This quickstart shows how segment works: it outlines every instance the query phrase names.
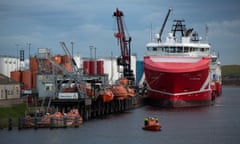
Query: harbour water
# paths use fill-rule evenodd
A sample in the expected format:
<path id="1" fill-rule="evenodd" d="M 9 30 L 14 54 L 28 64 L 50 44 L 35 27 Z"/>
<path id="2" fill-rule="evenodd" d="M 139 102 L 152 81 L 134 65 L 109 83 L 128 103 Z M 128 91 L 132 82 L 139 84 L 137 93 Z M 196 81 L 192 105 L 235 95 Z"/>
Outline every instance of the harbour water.
<path id="1" fill-rule="evenodd" d="M 97 144 L 101 143 L 106 144 L 171 144 L 184 144 L 188 143 L 195 144 L 238 144 L 240 141 L 239 129 L 240 131 L 240 87 L 223 87 L 223 95 L 217 98 L 214 105 L 205 107 L 189 108 L 163 108 L 147 106 L 127 111 L 122 113 L 110 115 L 101 119 L 92 120 L 85 122 L 78 128 L 43 129 L 31 129 L 21 130 L 13 129 L 12 131 L 0 130 L 0 144 L 48 144 L 52 143 L 57 144 L 80 144 L 78 143 L 87 144 Z M 163 127 L 160 132 L 143 131 L 142 129 L 144 117 L 148 116 L 158 117 L 159 120 Z"/>

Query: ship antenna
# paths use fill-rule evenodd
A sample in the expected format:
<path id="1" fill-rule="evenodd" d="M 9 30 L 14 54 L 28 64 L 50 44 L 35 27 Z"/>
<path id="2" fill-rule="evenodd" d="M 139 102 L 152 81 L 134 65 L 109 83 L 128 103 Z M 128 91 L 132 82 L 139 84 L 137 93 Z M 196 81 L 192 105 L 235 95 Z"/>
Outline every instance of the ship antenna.
<path id="1" fill-rule="evenodd" d="M 152 41 L 152 22 L 150 25 L 150 41 Z"/>
<path id="2" fill-rule="evenodd" d="M 208 25 L 206 23 L 206 28 L 205 26 L 206 32 L 206 40 L 208 43 Z"/>

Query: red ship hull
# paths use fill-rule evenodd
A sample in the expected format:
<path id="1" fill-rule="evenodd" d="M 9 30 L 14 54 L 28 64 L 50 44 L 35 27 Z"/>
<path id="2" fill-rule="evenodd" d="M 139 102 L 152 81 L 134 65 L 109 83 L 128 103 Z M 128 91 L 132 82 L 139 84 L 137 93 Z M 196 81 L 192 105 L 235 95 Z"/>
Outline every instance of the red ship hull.
<path id="1" fill-rule="evenodd" d="M 167 57 L 149 56 L 145 56 L 144 59 L 144 69 L 146 81 L 148 85 L 147 91 L 148 93 L 148 99 L 150 104 L 157 105 L 173 107 L 190 107 L 195 106 L 208 105 L 212 103 L 212 97 L 210 85 L 210 66 L 209 68 L 210 58 L 198 58 L 176 57 Z"/>

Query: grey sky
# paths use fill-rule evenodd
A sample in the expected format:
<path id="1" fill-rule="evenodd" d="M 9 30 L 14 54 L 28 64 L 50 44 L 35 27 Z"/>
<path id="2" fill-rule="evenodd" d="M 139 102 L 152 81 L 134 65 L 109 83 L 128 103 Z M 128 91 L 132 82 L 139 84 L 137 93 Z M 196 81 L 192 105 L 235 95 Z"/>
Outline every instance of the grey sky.
<path id="1" fill-rule="evenodd" d="M 97 48 L 97 57 L 110 56 L 112 51 L 115 56 L 120 55 L 120 49 L 114 34 L 116 30 L 116 21 L 112 15 L 117 7 L 125 13 L 124 20 L 128 31 L 132 39 L 132 52 L 137 53 L 138 59 L 142 60 L 145 51 L 145 46 L 149 39 L 150 26 L 152 25 L 152 32 L 157 33 L 159 32 L 168 8 L 173 8 L 173 12 L 170 16 L 164 31 L 163 40 L 166 33 L 170 30 L 173 19 L 185 19 L 187 28 L 194 28 L 201 36 L 205 38 L 205 26 L 208 25 L 209 29 L 208 37 L 213 49 L 220 53 L 222 64 L 240 64 L 240 48 L 238 43 L 240 39 L 240 1 L 236 0 L 230 0 L 226 1 L 220 0 L 131 0 L 50 0 L 1 0 L 0 5 L 0 55 L 17 55 L 17 43 L 20 49 L 26 49 L 26 55 L 28 55 L 27 43 L 32 43 L 31 48 L 31 54 L 36 53 L 38 48 L 51 48 L 54 54 L 64 54 L 59 42 L 64 41 L 70 49 L 70 42 L 74 41 L 74 51 L 82 56 L 90 56 L 90 51 L 89 46 L 92 45 Z"/>

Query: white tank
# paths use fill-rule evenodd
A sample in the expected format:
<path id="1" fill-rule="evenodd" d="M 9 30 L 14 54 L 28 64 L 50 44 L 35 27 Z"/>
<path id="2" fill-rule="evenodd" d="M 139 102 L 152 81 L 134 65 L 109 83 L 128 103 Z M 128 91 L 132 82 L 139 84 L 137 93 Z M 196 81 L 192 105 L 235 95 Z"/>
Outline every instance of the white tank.
<path id="1" fill-rule="evenodd" d="M 113 58 L 102 58 L 101 60 L 105 61 L 104 62 L 104 73 L 107 74 L 108 74 L 108 78 L 109 82 L 113 84 L 121 75 L 122 74 L 118 72 L 117 59 L 116 57 L 111 57 Z"/>
<path id="2" fill-rule="evenodd" d="M 20 66 L 20 59 L 16 57 L 10 56 L 0 56 L 0 73 L 1 73 L 9 77 L 10 77 L 10 73 L 11 71 L 15 71 L 19 70 Z"/>

